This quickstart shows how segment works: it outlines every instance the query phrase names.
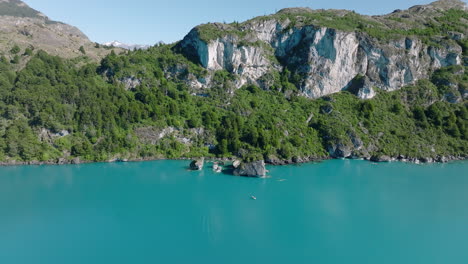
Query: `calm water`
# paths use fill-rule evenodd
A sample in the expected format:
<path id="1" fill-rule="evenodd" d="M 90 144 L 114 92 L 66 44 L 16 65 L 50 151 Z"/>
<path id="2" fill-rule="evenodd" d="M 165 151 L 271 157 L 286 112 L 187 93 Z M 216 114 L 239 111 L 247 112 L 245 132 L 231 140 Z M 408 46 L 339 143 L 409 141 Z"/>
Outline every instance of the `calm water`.
<path id="1" fill-rule="evenodd" d="M 267 179 L 243 178 L 214 173 L 208 168 L 201 172 L 186 171 L 187 162 L 173 161 L 65 166 L 13 167 L 0 168 L 0 263 L 10 264 L 37 263 L 54 264 L 77 263 L 97 264 L 108 263 L 281 263 L 417 263 L 432 264 L 468 263 L 468 163 L 462 162 L 449 164 L 419 165 L 396 163 L 376 165 L 365 161 L 334 160 L 323 163 L 284 167 L 270 167 L 272 177 Z M 250 193 L 258 197 L 256 201 L 250 199 Z"/>

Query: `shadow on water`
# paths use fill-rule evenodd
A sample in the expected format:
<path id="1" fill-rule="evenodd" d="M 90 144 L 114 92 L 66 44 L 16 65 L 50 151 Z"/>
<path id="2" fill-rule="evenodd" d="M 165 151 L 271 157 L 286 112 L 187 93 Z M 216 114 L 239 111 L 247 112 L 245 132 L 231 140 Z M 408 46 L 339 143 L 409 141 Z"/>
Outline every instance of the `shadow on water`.
<path id="1" fill-rule="evenodd" d="M 225 175 L 234 176 L 235 176 L 234 173 L 234 167 L 230 166 L 228 166 L 222 170 L 221 173 Z"/>

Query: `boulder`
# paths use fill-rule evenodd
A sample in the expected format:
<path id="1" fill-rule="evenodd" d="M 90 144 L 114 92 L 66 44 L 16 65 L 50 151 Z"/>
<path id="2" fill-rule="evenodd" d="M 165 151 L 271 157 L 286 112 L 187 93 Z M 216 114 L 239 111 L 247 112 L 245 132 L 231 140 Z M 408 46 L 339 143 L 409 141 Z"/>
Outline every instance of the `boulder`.
<path id="1" fill-rule="evenodd" d="M 436 161 L 442 163 L 446 163 L 450 160 L 446 157 L 444 156 L 441 156 L 437 157 Z"/>
<path id="2" fill-rule="evenodd" d="M 340 142 L 336 144 L 332 144 L 328 146 L 328 151 L 331 157 L 332 156 L 334 158 L 346 158 L 351 156 L 352 152 L 351 147 L 343 143 Z"/>
<path id="3" fill-rule="evenodd" d="M 420 161 L 423 163 L 433 163 L 434 161 L 434 159 L 430 157 L 423 157 L 425 158 L 421 158 Z"/>
<path id="4" fill-rule="evenodd" d="M 235 168 L 233 169 L 237 169 L 241 164 L 241 161 L 239 160 L 234 160 L 232 166 Z"/>
<path id="5" fill-rule="evenodd" d="M 241 163 L 239 167 L 234 170 L 234 175 L 238 176 L 257 177 L 265 177 L 266 175 L 267 170 L 266 169 L 264 160 L 260 160 L 262 161 L 248 162 Z"/>
<path id="6" fill-rule="evenodd" d="M 370 160 L 373 162 L 390 162 L 392 160 L 391 157 L 390 157 L 386 155 L 375 155 L 373 156 L 372 156 Z"/>
<path id="7" fill-rule="evenodd" d="M 222 172 L 222 166 L 220 166 L 218 162 L 215 162 L 213 165 L 213 171 L 218 173 Z"/>
<path id="8" fill-rule="evenodd" d="M 193 170 L 202 170 L 204 165 L 204 158 L 200 158 L 202 159 L 193 160 L 190 165 L 190 169 Z"/>

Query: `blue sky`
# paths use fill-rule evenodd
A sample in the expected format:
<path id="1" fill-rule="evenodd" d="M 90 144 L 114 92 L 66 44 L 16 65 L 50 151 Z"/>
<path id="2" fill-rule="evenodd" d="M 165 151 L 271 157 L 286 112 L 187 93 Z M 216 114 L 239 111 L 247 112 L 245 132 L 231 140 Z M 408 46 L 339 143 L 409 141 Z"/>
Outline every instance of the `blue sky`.
<path id="1" fill-rule="evenodd" d="M 154 0 L 81 0 L 77 1 L 59 0 L 23 0 L 29 5 L 47 15 L 54 20 L 61 21 L 78 27 L 93 41 L 101 43 L 116 40 L 127 43 L 140 44 L 154 44 L 160 41 L 170 43 L 181 39 L 190 29 L 199 24 L 209 22 L 222 22 L 243 21 L 259 15 L 271 14 L 282 8 L 304 6 L 316 9 L 345 9 L 354 10 L 358 13 L 372 15 L 389 13 L 396 9 L 405 9 L 414 5 L 428 3 L 432 0 L 396 0 L 390 1 L 368 0 L 329 0 L 323 1 L 311 0 L 245 0 L 227 1 L 205 0 L 172 0 L 168 1 Z"/>

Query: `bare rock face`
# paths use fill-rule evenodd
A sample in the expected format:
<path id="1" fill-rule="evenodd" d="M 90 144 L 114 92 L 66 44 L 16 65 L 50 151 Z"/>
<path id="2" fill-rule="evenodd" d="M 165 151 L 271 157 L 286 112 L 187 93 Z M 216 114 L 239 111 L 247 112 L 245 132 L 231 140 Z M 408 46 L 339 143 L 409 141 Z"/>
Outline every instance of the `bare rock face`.
<path id="1" fill-rule="evenodd" d="M 193 170 L 202 170 L 204 165 L 204 158 L 200 158 L 202 159 L 193 160 L 190 165 L 190 169 Z"/>
<path id="2" fill-rule="evenodd" d="M 262 161 L 251 162 L 245 163 L 241 163 L 239 167 L 234 170 L 234 175 L 240 176 L 255 177 L 265 177 L 267 172 L 265 167 L 265 163 L 262 159 Z"/>
<path id="3" fill-rule="evenodd" d="M 441 67 L 462 64 L 463 59 L 461 46 L 451 39 L 441 39 L 437 45 L 430 45 L 415 37 L 402 36 L 398 38 L 382 41 L 359 31 L 346 31 L 310 24 L 295 24 L 288 19 L 280 19 L 279 16 L 286 14 L 302 16 L 319 11 L 300 9 L 284 9 L 277 14 L 251 20 L 236 28 L 230 25 L 214 24 L 203 25 L 194 29 L 177 45 L 176 49 L 190 59 L 200 64 L 210 72 L 225 70 L 236 75 L 235 86 L 239 88 L 245 84 L 254 84 L 266 89 L 272 84 L 268 82 L 272 75 L 286 68 L 301 79 L 296 84 L 304 96 L 311 98 L 317 98 L 347 89 L 357 76 L 362 76 L 364 81 L 356 91 L 356 95 L 364 99 L 370 99 L 376 95 L 374 88 L 391 91 L 413 83 L 417 80 L 427 78 L 430 72 Z M 218 37 L 207 39 L 202 31 L 207 26 L 216 31 Z M 368 19 L 382 22 L 385 27 L 394 21 L 383 16 Z M 439 12 L 444 1 L 439 1 L 426 7 Z M 197 87 L 210 88 L 210 80 L 199 81 Z M 463 6 L 466 11 L 465 4 L 456 0 L 447 2 Z M 415 14 L 415 10 L 405 10 L 400 13 Z M 350 11 L 340 10 L 336 13 L 344 15 Z M 464 33 L 451 33 L 456 39 Z M 430 19 L 433 14 L 429 12 L 426 19 Z M 398 12 L 386 16 L 396 16 Z"/>
<path id="4" fill-rule="evenodd" d="M 241 161 L 239 160 L 234 160 L 232 166 L 236 169 L 241 165 Z"/>
<path id="5" fill-rule="evenodd" d="M 391 161 L 391 157 L 390 157 L 386 155 L 375 155 L 377 156 L 372 156 L 370 160 L 374 162 L 389 162 Z"/>

